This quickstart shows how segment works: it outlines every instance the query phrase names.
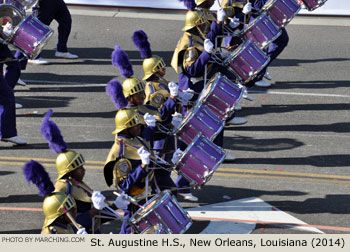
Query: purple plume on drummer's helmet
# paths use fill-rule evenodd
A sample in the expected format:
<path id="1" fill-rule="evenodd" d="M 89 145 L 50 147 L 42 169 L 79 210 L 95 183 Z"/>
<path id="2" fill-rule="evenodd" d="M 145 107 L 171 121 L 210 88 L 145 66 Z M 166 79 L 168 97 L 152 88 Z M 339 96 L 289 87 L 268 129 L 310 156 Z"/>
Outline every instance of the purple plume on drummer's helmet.
<path id="1" fill-rule="evenodd" d="M 111 79 L 113 80 L 109 81 L 107 86 L 106 87 L 106 93 L 109 95 L 115 106 L 118 110 L 126 107 L 128 103 L 128 102 L 123 93 L 123 88 L 119 81 L 115 79 Z"/>
<path id="2" fill-rule="evenodd" d="M 132 39 L 134 43 L 139 50 L 141 54 L 141 58 L 143 59 L 152 57 L 152 52 L 150 46 L 150 42 L 149 44 L 148 38 L 145 32 L 141 30 L 137 30 L 139 31 L 135 31 L 132 37 Z"/>
<path id="3" fill-rule="evenodd" d="M 112 54 L 112 63 L 114 67 L 118 67 L 122 75 L 126 78 L 127 78 L 131 77 L 134 73 L 128 56 L 127 53 L 122 50 L 121 49 L 119 45 L 116 45 L 114 50 Z"/>
<path id="4" fill-rule="evenodd" d="M 50 109 L 44 116 L 42 125 L 40 129 L 41 132 L 43 137 L 47 140 L 50 148 L 53 152 L 57 153 L 61 153 L 67 150 L 67 145 L 63 138 L 59 129 L 57 125 L 52 121 L 50 121 L 50 117 L 51 117 L 53 113 L 52 109 Z"/>
<path id="5" fill-rule="evenodd" d="M 196 6 L 195 0 L 179 0 L 179 1 L 184 3 L 185 7 L 189 10 L 193 10 L 197 7 Z"/>
<path id="6" fill-rule="evenodd" d="M 29 184 L 31 182 L 36 185 L 39 191 L 39 195 L 42 196 L 46 196 L 48 195 L 55 190 L 54 186 L 49 176 L 49 175 L 44 168 L 39 162 L 32 160 L 28 161 L 23 168 L 23 172 L 26 180 Z"/>

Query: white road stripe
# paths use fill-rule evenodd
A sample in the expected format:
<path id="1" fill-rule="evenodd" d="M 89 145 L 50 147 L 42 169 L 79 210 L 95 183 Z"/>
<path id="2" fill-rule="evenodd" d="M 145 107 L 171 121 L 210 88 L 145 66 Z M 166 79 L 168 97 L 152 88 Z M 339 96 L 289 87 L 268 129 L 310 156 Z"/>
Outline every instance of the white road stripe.
<path id="1" fill-rule="evenodd" d="M 242 222 L 211 221 L 211 223 L 200 233 L 213 234 L 223 233 L 236 234 L 244 234 L 251 233 L 255 228 L 254 224 L 244 224 L 244 220 L 247 221 L 268 222 L 275 223 L 307 224 L 306 223 L 276 208 L 260 199 L 255 197 L 208 205 L 194 208 L 186 209 L 191 217 L 221 218 L 236 220 L 242 220 Z M 318 233 L 325 233 L 316 228 L 290 225 L 284 225 L 283 227 Z"/>
<path id="2" fill-rule="evenodd" d="M 254 90 L 247 92 L 250 94 L 271 94 L 288 95 L 306 96 L 327 97 L 331 97 L 344 98 L 350 98 L 350 95 L 332 94 L 313 93 L 308 93 L 290 92 L 272 91 L 255 91 Z"/>

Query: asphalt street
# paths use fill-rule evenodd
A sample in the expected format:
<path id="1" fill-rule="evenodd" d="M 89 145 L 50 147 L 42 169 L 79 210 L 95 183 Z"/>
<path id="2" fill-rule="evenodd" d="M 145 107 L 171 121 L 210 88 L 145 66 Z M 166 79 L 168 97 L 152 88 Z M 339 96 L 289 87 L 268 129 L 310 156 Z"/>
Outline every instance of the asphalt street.
<path id="1" fill-rule="evenodd" d="M 221 165 L 209 182 L 201 190 L 194 190 L 194 194 L 200 198 L 198 203 L 186 202 L 179 198 L 179 202 L 186 209 L 248 198 L 258 198 L 283 212 L 326 233 L 350 233 L 350 197 L 349 193 L 350 175 L 349 133 L 350 129 L 350 91 L 349 87 L 350 71 L 350 19 L 326 17 L 297 17 L 286 27 L 290 37 L 289 45 L 269 69 L 274 83 L 269 89 L 253 88 L 248 91 L 255 101 L 243 100 L 240 104 L 243 108 L 237 115 L 248 119 L 248 124 L 225 128 L 225 149 L 238 158 L 234 162 Z M 0 143 L 0 233 L 39 233 L 44 219 L 41 209 L 42 199 L 37 193 L 35 186 L 26 184 L 22 172 L 23 164 L 31 159 L 40 161 L 49 172 L 53 181 L 57 175 L 54 162 L 56 155 L 48 147 L 39 130 L 43 114 L 51 108 L 54 112 L 52 119 L 60 128 L 68 147 L 83 154 L 87 162 L 86 183 L 96 190 L 100 190 L 113 201 L 112 188 L 107 188 L 104 181 L 102 167 L 114 139 L 113 135 L 115 108 L 105 92 L 106 83 L 113 78 L 124 79 L 111 63 L 111 54 L 116 44 L 128 53 L 136 76 L 142 77 L 142 60 L 131 39 L 133 32 L 140 29 L 147 33 L 154 54 L 161 56 L 169 67 L 173 51 L 182 34 L 183 14 L 142 13 L 86 10 L 73 9 L 73 26 L 69 42 L 69 50 L 81 57 L 76 60 L 55 59 L 54 55 L 57 38 L 56 23 L 51 26 L 56 30 L 41 56 L 50 61 L 51 65 L 43 66 L 29 65 L 20 78 L 29 84 L 25 87 L 16 86 L 15 99 L 25 108 L 17 110 L 17 127 L 19 136 L 28 141 L 28 146 L 14 147 L 7 143 Z M 266 221 L 262 218 L 257 221 L 251 233 L 307 233 L 312 232 Z M 202 221 L 195 220 L 188 233 L 200 233 L 209 226 L 210 220 Z M 121 222 L 114 222 L 104 227 L 104 231 L 117 233 Z M 177 76 L 173 68 L 167 67 L 167 79 L 177 81 Z"/>

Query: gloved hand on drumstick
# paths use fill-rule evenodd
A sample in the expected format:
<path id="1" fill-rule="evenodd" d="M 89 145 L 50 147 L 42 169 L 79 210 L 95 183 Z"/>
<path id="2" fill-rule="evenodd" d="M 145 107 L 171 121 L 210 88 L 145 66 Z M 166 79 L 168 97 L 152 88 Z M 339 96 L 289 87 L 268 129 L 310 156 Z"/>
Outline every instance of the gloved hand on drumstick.
<path id="1" fill-rule="evenodd" d="M 119 196 L 117 196 L 116 200 L 115 198 L 114 204 L 115 204 L 117 208 L 122 209 L 126 209 L 129 204 L 130 204 L 130 200 L 127 199 L 131 198 L 126 194 L 124 193 L 126 192 L 121 192 Z"/>
<path id="2" fill-rule="evenodd" d="M 189 101 L 193 98 L 194 94 L 194 91 L 192 89 L 188 88 L 189 89 L 184 90 L 180 96 L 180 98 L 182 105 L 187 105 Z"/>
<path id="3" fill-rule="evenodd" d="M 173 97 L 179 96 L 178 95 L 178 91 L 179 87 L 178 86 L 175 82 L 170 82 L 168 85 L 168 87 L 170 91 L 170 95 Z"/>
<path id="4" fill-rule="evenodd" d="M 235 17 L 234 17 L 230 20 L 229 25 L 229 26 L 233 29 L 237 28 L 240 24 L 239 22 L 239 18 Z"/>
<path id="5" fill-rule="evenodd" d="M 224 12 L 223 8 L 219 8 L 221 9 L 218 9 L 217 14 L 217 19 L 219 22 L 223 22 L 226 15 L 225 10 Z"/>
<path id="6" fill-rule="evenodd" d="M 3 27 L 2 31 L 8 38 L 13 32 L 13 28 L 11 23 L 9 22 L 8 21 L 4 27 Z"/>
<path id="7" fill-rule="evenodd" d="M 81 228 L 77 230 L 76 234 L 89 234 L 87 233 L 85 228 Z"/>
<path id="8" fill-rule="evenodd" d="M 145 166 L 149 165 L 150 161 L 150 154 L 143 146 L 141 147 L 137 150 L 137 151 L 141 159 L 142 164 Z"/>
<path id="9" fill-rule="evenodd" d="M 94 191 L 91 198 L 94 208 L 98 210 L 102 210 L 105 206 L 105 196 L 100 193 L 102 192 L 98 191 Z"/>
<path id="10" fill-rule="evenodd" d="M 173 117 L 171 123 L 174 127 L 176 129 L 181 125 L 183 118 L 182 119 L 182 114 L 181 114 L 177 112 L 176 111 L 173 115 Z"/>
<path id="11" fill-rule="evenodd" d="M 155 127 L 155 125 L 156 117 L 155 117 L 148 113 L 147 112 L 144 116 L 144 120 L 147 126 L 154 127 Z"/>
<path id="12" fill-rule="evenodd" d="M 210 41 L 212 40 L 206 39 L 204 41 L 204 49 L 207 53 L 211 54 L 213 51 L 214 46 L 212 42 Z"/>
<path id="13" fill-rule="evenodd" d="M 245 15 L 249 14 L 251 12 L 252 8 L 252 6 L 250 2 L 246 3 L 242 10 L 242 13 Z"/>
<path id="14" fill-rule="evenodd" d="M 173 153 L 173 156 L 171 160 L 173 164 L 176 164 L 180 158 L 183 154 L 183 150 L 182 152 L 179 148 Z"/>

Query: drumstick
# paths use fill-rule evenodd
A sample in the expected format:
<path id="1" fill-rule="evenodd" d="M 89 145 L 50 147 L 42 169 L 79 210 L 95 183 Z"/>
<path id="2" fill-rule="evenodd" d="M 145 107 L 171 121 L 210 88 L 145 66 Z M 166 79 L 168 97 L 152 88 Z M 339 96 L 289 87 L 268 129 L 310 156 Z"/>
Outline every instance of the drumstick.
<path id="1" fill-rule="evenodd" d="M 113 209 L 105 203 L 105 208 L 109 210 L 112 214 L 120 220 L 123 220 L 123 216 L 122 218 L 120 214 L 119 214 Z"/>
<path id="2" fill-rule="evenodd" d="M 125 144 L 127 146 L 132 147 L 130 148 L 139 149 L 136 147 L 131 145 L 124 142 L 121 143 Z M 156 161 L 157 159 L 157 157 L 151 154 L 150 157 L 152 160 Z M 116 140 L 119 142 L 120 142 L 122 141 Z"/>
<path id="3" fill-rule="evenodd" d="M 220 1 L 221 0 L 217 0 L 218 4 L 220 8 L 222 7 Z"/>
<path id="4" fill-rule="evenodd" d="M 163 77 L 159 76 L 156 76 L 166 82 L 168 84 L 171 82 L 169 81 Z M 184 93 L 189 91 L 184 90 L 179 88 L 180 92 Z M 198 94 L 200 94 L 198 92 L 194 92 L 194 91 L 191 93 Z"/>
<path id="5" fill-rule="evenodd" d="M 204 40 L 206 39 L 206 37 L 204 33 L 202 31 L 196 23 L 195 26 Z"/>
<path id="6" fill-rule="evenodd" d="M 64 206 L 63 208 L 62 206 L 63 210 L 74 226 L 79 230 L 81 228 L 78 223 L 77 223 L 73 217 L 67 210 Z"/>
<path id="7" fill-rule="evenodd" d="M 143 209 L 145 208 L 137 203 L 137 202 L 134 198 L 130 197 L 126 198 L 128 197 L 123 197 L 124 200 L 127 200 L 131 203 Z M 115 194 L 117 196 L 121 196 L 121 194 L 116 191 L 114 191 L 113 194 Z"/>

